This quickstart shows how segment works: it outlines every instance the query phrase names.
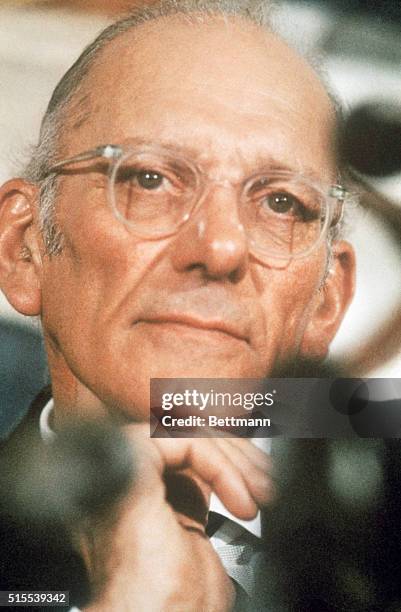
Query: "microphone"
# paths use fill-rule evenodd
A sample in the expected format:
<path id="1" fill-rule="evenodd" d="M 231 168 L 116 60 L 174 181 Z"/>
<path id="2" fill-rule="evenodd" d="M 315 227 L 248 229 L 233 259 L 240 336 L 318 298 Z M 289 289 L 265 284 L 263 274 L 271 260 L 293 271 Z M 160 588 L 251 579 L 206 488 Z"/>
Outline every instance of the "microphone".
<path id="1" fill-rule="evenodd" d="M 115 506 L 131 488 L 135 480 L 135 457 L 128 440 L 120 430 L 103 421 L 88 421 L 62 429 L 54 441 L 46 444 L 40 439 L 35 424 L 4 444 L 0 452 L 0 589 L 5 590 L 50 590 L 70 591 L 70 601 L 81 609 L 91 601 L 92 589 L 84 560 L 75 546 L 74 534 L 77 527 L 86 525 L 88 519 L 100 520 L 112 514 Z"/>
<path id="2" fill-rule="evenodd" d="M 266 609 L 282 612 L 372 612 L 380 610 L 399 610 L 401 605 L 401 455 L 400 440 L 360 439 L 321 439 L 297 440 L 276 440 L 275 447 L 275 474 L 279 493 L 275 502 L 264 513 L 265 548 L 267 555 L 267 569 L 265 574 L 260 576 L 259 588 L 265 595 Z"/>
<path id="3" fill-rule="evenodd" d="M 118 429 L 103 421 L 86 421 L 76 425 L 67 427 L 59 432 L 55 441 L 45 444 L 42 440 L 38 440 L 36 432 L 17 441 L 13 446 L 2 453 L 0 469 L 0 514 L 12 516 L 14 520 L 36 524 L 49 524 L 69 522 L 106 511 L 126 494 L 133 483 L 135 475 L 133 451 L 124 434 Z"/>
<path id="4" fill-rule="evenodd" d="M 364 103 L 355 108 L 346 119 L 338 136 L 338 141 L 337 145 L 340 159 L 359 173 L 374 178 L 383 178 L 401 172 L 401 108 L 394 104 L 386 103 Z"/>

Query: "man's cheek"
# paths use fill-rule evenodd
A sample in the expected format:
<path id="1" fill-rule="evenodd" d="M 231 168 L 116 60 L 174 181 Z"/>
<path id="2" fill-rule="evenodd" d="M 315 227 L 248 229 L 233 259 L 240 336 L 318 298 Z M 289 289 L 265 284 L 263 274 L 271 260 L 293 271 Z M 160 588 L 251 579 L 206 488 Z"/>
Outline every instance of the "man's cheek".
<path id="1" fill-rule="evenodd" d="M 271 283 L 265 290 L 262 301 L 266 346 L 270 345 L 269 341 L 273 335 L 278 342 L 282 352 L 289 352 L 297 347 L 301 341 L 313 308 L 314 298 L 317 291 L 315 283 L 306 283 L 299 280 L 295 274 L 286 277 L 285 282 L 275 284 Z"/>

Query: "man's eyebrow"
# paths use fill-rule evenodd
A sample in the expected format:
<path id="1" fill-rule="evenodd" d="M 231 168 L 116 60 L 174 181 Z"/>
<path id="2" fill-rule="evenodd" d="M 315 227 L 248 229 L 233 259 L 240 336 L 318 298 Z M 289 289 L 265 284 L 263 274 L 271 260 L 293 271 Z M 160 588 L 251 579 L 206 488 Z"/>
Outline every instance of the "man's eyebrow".
<path id="1" fill-rule="evenodd" d="M 197 148 L 187 145 L 183 145 L 176 142 L 163 139 L 158 139 L 156 140 L 143 137 L 129 137 L 120 143 L 124 146 L 135 146 L 133 147 L 142 146 L 146 147 L 149 146 L 153 146 L 160 147 L 172 153 L 172 154 L 177 153 L 184 157 L 189 157 L 195 160 L 199 159 L 205 153 Z"/>
<path id="2" fill-rule="evenodd" d="M 322 179 L 321 175 L 317 171 L 312 168 L 308 167 L 296 167 L 270 157 L 270 160 L 266 166 L 266 162 L 264 167 L 268 167 L 269 170 L 279 172 L 287 172 L 295 175 L 309 180 L 315 183 L 320 183 Z"/>
<path id="3" fill-rule="evenodd" d="M 318 183 L 322 181 L 321 173 L 315 168 L 308 166 L 302 166 L 300 163 L 294 164 L 278 158 L 271 154 L 272 153 L 267 151 L 265 152 L 261 151 L 255 156 L 252 166 L 258 173 L 258 168 L 262 171 L 265 169 L 275 172 L 285 172 L 293 174 L 297 176 L 305 178 L 313 182 Z"/>

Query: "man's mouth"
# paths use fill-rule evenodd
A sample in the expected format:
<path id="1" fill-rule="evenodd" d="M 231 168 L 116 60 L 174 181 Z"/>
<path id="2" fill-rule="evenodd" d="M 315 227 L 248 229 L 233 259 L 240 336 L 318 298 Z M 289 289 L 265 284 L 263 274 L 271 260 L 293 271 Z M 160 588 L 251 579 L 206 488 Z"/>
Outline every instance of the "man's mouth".
<path id="1" fill-rule="evenodd" d="M 251 344 L 252 318 L 252 308 L 250 304 L 242 303 L 225 288 L 217 286 L 206 286 L 187 291 L 173 293 L 165 292 L 156 292 L 151 295 L 143 296 L 137 304 L 138 308 L 137 316 L 133 324 L 145 323 L 173 328 L 173 325 L 178 331 L 178 326 L 189 331 L 224 335 L 233 339 Z"/>
<path id="2" fill-rule="evenodd" d="M 213 319 L 206 319 L 183 313 L 169 313 L 167 314 L 153 315 L 144 317 L 137 321 L 137 323 L 146 323 L 164 325 L 162 324 L 178 325 L 189 328 L 211 332 L 216 332 L 224 334 L 241 341 L 249 343 L 249 336 L 241 326 L 225 321 Z"/>

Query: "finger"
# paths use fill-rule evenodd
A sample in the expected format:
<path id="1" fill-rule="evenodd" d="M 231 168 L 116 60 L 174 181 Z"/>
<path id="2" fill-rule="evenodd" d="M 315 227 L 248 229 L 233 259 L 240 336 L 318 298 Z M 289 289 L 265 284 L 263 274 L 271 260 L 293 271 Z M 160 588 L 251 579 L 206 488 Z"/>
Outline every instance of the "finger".
<path id="1" fill-rule="evenodd" d="M 260 506 L 266 504 L 274 498 L 274 488 L 273 481 L 269 473 L 265 467 L 266 463 L 261 463 L 259 456 L 258 459 L 259 464 L 250 459 L 245 453 L 243 449 L 244 445 L 229 444 L 228 440 L 222 439 L 217 439 L 216 442 L 223 453 L 236 467 L 241 474 L 255 502 Z M 270 465 L 269 461 L 266 465 Z"/>
<path id="2" fill-rule="evenodd" d="M 143 460 L 145 455 L 151 458 L 160 478 L 166 468 L 181 469 L 191 467 L 213 490 L 230 511 L 237 516 L 245 519 L 255 517 L 258 505 L 266 504 L 272 497 L 272 487 L 267 470 L 262 470 L 243 453 L 239 452 L 233 439 L 176 439 L 166 438 L 149 440 L 149 433 L 146 425 L 135 425 L 127 428 L 132 439 L 137 448 L 137 453 Z M 263 453 L 256 448 L 257 452 L 252 454 L 263 467 L 271 464 L 262 457 Z M 224 446 L 230 446 L 223 453 Z M 239 444 L 244 448 L 248 445 Z"/>
<path id="3" fill-rule="evenodd" d="M 230 444 L 238 448 L 257 466 L 261 469 L 271 473 L 273 466 L 271 456 L 253 444 L 249 439 L 241 438 L 228 437 L 224 439 Z"/>
<path id="4" fill-rule="evenodd" d="M 257 506 L 242 473 L 231 460 L 219 447 L 214 439 L 167 439 L 153 439 L 152 441 L 161 454 L 165 466 L 171 468 L 183 468 L 190 467 L 210 486 L 230 512 L 242 519 L 250 519 L 255 517 L 257 512 Z"/>

